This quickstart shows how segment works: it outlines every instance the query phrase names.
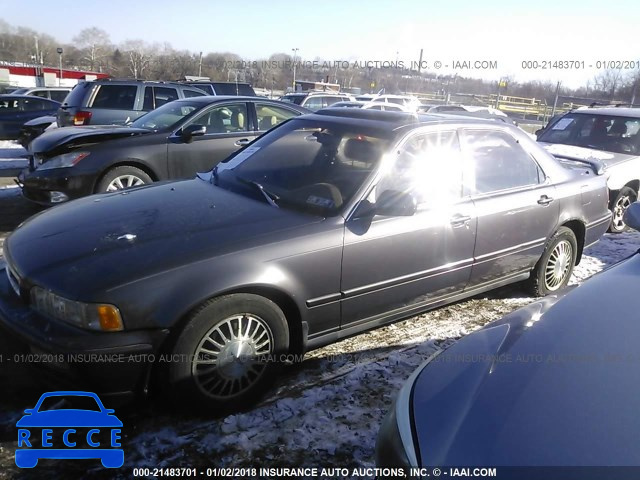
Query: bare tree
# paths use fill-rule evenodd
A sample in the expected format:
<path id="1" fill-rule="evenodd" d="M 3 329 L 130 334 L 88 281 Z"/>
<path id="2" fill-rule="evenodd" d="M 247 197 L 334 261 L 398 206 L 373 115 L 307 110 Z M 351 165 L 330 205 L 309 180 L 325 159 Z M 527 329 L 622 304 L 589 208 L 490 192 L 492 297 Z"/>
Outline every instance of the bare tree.
<path id="1" fill-rule="evenodd" d="M 74 44 L 83 51 L 83 55 L 82 60 L 86 61 L 91 70 L 95 70 L 100 64 L 102 60 L 111 52 L 112 48 L 109 34 L 105 31 L 96 27 L 92 27 L 81 30 L 73 39 Z"/>
<path id="2" fill-rule="evenodd" d="M 593 80 L 594 85 L 593 88 L 609 98 L 611 100 L 615 99 L 615 94 L 623 79 L 623 73 L 621 69 L 607 69 L 595 76 Z"/>
<path id="3" fill-rule="evenodd" d="M 152 57 L 151 50 L 142 40 L 136 39 L 138 40 L 126 40 L 121 46 L 120 50 L 124 52 L 128 59 L 128 65 L 131 75 L 135 78 L 144 78 L 145 74 L 149 68 Z"/>

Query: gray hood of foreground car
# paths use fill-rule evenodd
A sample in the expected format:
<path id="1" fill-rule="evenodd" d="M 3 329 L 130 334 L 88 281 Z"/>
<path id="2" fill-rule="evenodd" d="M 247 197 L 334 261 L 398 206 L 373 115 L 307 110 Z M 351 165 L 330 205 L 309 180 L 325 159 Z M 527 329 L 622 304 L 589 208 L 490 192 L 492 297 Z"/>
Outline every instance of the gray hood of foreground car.
<path id="1" fill-rule="evenodd" d="M 273 207 L 264 202 L 225 190 L 199 179 L 156 184 L 122 192 L 95 195 L 53 208 L 33 217 L 18 228 L 7 238 L 5 247 L 8 260 L 19 275 L 30 283 L 47 287 L 54 286 L 57 293 L 75 298 L 90 297 L 96 290 L 112 288 L 130 281 L 217 256 L 239 251 L 268 241 L 269 235 L 287 235 L 290 229 L 322 221 L 322 218 Z"/>
<path id="2" fill-rule="evenodd" d="M 640 465 L 640 450 L 637 446 L 640 418 L 640 353 L 638 346 L 640 299 L 637 293 L 637 279 L 640 275 L 640 255 L 636 254 L 633 258 L 597 275 L 558 300 L 548 298 L 517 311 L 502 320 L 464 338 L 437 357 L 421 371 L 415 382 L 412 402 L 421 464 L 443 466 L 579 466 Z"/>
<path id="3" fill-rule="evenodd" d="M 64 127 L 45 132 L 41 135 L 35 138 L 30 145 L 30 152 L 36 154 L 41 154 L 45 153 L 49 155 L 59 154 L 77 147 L 83 145 L 96 143 L 118 138 L 123 138 L 152 133 L 152 130 L 122 126 L 80 126 L 76 127 Z"/>
<path id="4" fill-rule="evenodd" d="M 537 142 L 546 150 L 556 158 L 583 161 L 595 160 L 601 162 L 606 168 L 637 158 L 637 155 L 632 155 L 605 151 L 594 149 L 562 144 L 553 144 L 542 142 Z"/>

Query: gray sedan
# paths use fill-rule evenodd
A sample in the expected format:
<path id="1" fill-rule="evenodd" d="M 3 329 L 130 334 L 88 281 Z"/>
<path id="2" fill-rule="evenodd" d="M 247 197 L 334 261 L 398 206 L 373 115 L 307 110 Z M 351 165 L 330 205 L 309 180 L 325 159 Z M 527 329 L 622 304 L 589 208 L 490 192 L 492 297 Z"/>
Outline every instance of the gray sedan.
<path id="1" fill-rule="evenodd" d="M 504 285 L 524 280 L 535 294 L 553 293 L 565 286 L 585 247 L 597 241 L 609 225 L 606 179 L 584 164 L 561 164 L 519 129 L 489 121 L 342 108 L 288 120 L 219 164 L 213 171 L 194 180 L 159 184 L 74 201 L 26 221 L 4 243 L 9 272 L 0 288 L 0 321 L 36 350 L 56 353 L 134 355 L 150 361 L 126 363 L 70 363 L 63 373 L 99 383 L 85 386 L 101 393 L 146 391 L 149 379 L 187 403 L 239 406 L 254 401 L 270 382 L 281 361 L 348 336 Z M 171 362 L 152 362 L 168 352 Z"/>

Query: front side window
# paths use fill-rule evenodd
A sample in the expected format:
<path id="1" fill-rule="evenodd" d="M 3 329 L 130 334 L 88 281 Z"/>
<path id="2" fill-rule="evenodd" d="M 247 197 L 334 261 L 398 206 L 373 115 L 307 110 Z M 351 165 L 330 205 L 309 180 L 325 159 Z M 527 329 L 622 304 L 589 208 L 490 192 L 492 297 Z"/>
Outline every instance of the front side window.
<path id="1" fill-rule="evenodd" d="M 90 107 L 95 108 L 133 110 L 134 108 L 137 90 L 138 87 L 134 85 L 120 85 L 100 84 Z"/>
<path id="2" fill-rule="evenodd" d="M 264 104 L 256 103 L 256 111 L 258 126 L 258 130 L 265 131 L 275 126 L 292 117 L 297 116 L 297 113 L 281 107 L 268 104 Z"/>
<path id="3" fill-rule="evenodd" d="M 131 123 L 131 127 L 142 128 L 158 131 L 169 130 L 175 128 L 178 124 L 201 108 L 201 104 L 184 100 L 175 102 L 169 103 L 142 116 Z"/>
<path id="4" fill-rule="evenodd" d="M 535 161 L 512 136 L 505 132 L 489 130 L 464 130 L 465 148 L 469 160 L 465 184 L 472 194 L 483 194 L 538 184 L 543 180 L 543 174 Z"/>
<path id="5" fill-rule="evenodd" d="M 193 120 L 191 124 L 205 125 L 207 134 L 218 134 L 240 132 L 247 130 L 248 116 L 246 103 L 235 103 L 215 107 L 204 112 Z"/>
<path id="6" fill-rule="evenodd" d="M 323 108 L 323 98 L 320 96 L 310 96 L 304 104 L 304 107 L 309 109 L 313 111 L 316 111 L 322 108 Z"/>
<path id="7" fill-rule="evenodd" d="M 266 191 L 279 208 L 292 209 L 322 216 L 336 215 L 353 197 L 376 170 L 389 142 L 382 132 L 375 131 L 359 126 L 336 124 L 331 122 L 297 118 L 269 133 L 217 166 L 214 174 L 216 184 L 221 187 L 262 200 Z"/>
<path id="8" fill-rule="evenodd" d="M 462 192 L 463 164 L 458 137 L 455 131 L 446 131 L 417 134 L 406 141 L 398 150 L 375 188 L 371 202 L 375 204 L 375 197 L 380 195 L 383 191 L 388 190 L 412 194 L 419 206 L 431 206 L 453 202 L 461 198 Z"/>
<path id="9" fill-rule="evenodd" d="M 18 111 L 20 107 L 19 105 L 19 101 L 16 99 L 0 99 L 0 112 L 11 112 Z"/>

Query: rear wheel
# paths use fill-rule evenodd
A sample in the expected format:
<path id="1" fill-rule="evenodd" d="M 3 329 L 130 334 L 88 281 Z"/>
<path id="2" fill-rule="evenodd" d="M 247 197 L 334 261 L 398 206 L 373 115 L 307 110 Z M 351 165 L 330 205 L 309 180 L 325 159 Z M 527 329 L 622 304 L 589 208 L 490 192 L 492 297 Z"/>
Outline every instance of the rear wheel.
<path id="1" fill-rule="evenodd" d="M 626 209 L 637 200 L 638 196 L 637 192 L 633 189 L 629 187 L 623 187 L 611 201 L 610 205 L 610 209 L 612 212 L 612 219 L 609 231 L 613 233 L 622 233 L 627 227 L 623 219 Z"/>
<path id="2" fill-rule="evenodd" d="M 549 240 L 541 258 L 536 265 L 529 280 L 529 289 L 534 296 L 544 296 L 559 290 L 566 286 L 571 276 L 576 259 L 577 253 L 577 241 L 575 235 L 572 230 L 566 227 L 560 227 L 553 237 Z"/>
<path id="3" fill-rule="evenodd" d="M 178 359 L 168 364 L 168 385 L 172 396 L 182 404 L 195 402 L 198 406 L 238 409 L 256 402 L 270 386 L 279 368 L 281 355 L 287 353 L 289 346 L 289 332 L 284 313 L 275 303 L 263 297 L 250 294 L 234 294 L 210 300 L 191 314 L 187 324 L 174 345 L 171 359 Z"/>
<path id="4" fill-rule="evenodd" d="M 97 190 L 97 192 L 109 192 L 116 191 L 152 183 L 151 177 L 145 172 L 138 168 L 130 166 L 121 166 L 110 169 L 104 176 L 99 183 Z"/>

